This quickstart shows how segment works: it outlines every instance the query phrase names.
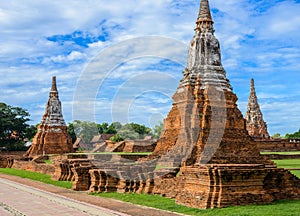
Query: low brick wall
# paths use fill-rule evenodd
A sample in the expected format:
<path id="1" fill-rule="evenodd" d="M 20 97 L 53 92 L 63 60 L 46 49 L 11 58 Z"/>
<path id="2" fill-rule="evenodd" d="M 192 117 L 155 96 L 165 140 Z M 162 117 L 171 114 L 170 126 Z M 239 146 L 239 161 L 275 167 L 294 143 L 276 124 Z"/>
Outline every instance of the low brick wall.
<path id="1" fill-rule="evenodd" d="M 132 178 L 125 173 L 121 171 L 112 170 L 98 169 L 89 170 L 90 181 L 91 183 L 89 189 L 90 192 L 108 192 L 131 193 L 148 193 L 146 194 L 152 193 L 154 186 L 154 177 L 153 173 L 141 173 Z"/>
<path id="2" fill-rule="evenodd" d="M 28 171 L 35 172 L 43 174 L 51 175 L 52 176 L 54 174 L 55 170 L 54 166 L 51 164 L 37 163 L 33 161 L 29 161 L 15 160 L 13 165 L 12 168 L 22 170 L 26 170 Z"/>
<path id="3" fill-rule="evenodd" d="M 289 155 L 281 154 L 264 154 L 263 156 L 271 160 L 278 160 L 293 159 L 300 159 L 300 154 L 293 154 Z"/>
<path id="4" fill-rule="evenodd" d="M 298 151 L 300 151 L 300 142 L 296 141 L 298 140 L 281 139 L 265 140 L 261 140 L 257 139 L 256 141 L 255 139 L 258 149 L 259 147 L 260 151 L 279 152 Z"/>

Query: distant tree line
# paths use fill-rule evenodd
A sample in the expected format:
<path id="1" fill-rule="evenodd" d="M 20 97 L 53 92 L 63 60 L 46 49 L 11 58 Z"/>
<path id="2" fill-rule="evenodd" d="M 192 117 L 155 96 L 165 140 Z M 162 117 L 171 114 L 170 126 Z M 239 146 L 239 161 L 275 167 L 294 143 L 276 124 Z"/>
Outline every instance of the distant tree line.
<path id="1" fill-rule="evenodd" d="M 286 133 L 285 138 L 290 139 L 300 139 L 300 130 L 296 132 L 291 134 L 287 134 Z"/>
<path id="2" fill-rule="evenodd" d="M 161 131 L 163 127 L 162 123 L 154 127 L 153 132 L 150 128 L 140 124 L 134 123 L 128 123 L 123 125 L 119 122 L 114 122 L 110 124 L 105 122 L 105 123 L 100 124 L 93 122 L 75 120 L 68 125 L 68 131 L 74 142 L 78 136 L 86 142 L 90 142 L 92 138 L 96 135 L 101 134 L 115 134 L 111 139 L 111 141 L 117 142 L 125 140 L 129 140 L 144 139 L 145 136 L 152 136 L 155 138 L 159 138 Z"/>
<path id="3" fill-rule="evenodd" d="M 141 124 L 133 123 L 122 124 L 119 122 L 114 122 L 110 124 L 105 122 L 101 124 L 90 122 L 76 120 L 68 124 L 68 132 L 72 138 L 73 142 L 75 142 L 76 138 L 80 137 L 86 142 L 90 142 L 92 138 L 96 135 L 103 134 L 111 134 L 115 135 L 110 139 L 115 142 L 116 142 L 128 139 L 131 140 L 142 139 L 146 136 L 151 136 L 158 139 L 163 128 L 163 124 L 160 123 L 152 129 Z M 22 108 L 18 107 L 11 106 L 4 103 L 0 102 L 0 150 L 7 150 L 11 151 L 26 150 L 25 143 L 27 141 L 32 141 L 37 131 L 38 124 L 36 125 L 28 125 L 30 115 L 28 111 Z"/>
<path id="4" fill-rule="evenodd" d="M 299 131 L 292 133 L 291 134 L 287 133 L 287 134 L 282 136 L 280 133 L 275 133 L 273 136 L 272 134 L 272 138 L 277 139 L 281 139 L 279 138 L 284 139 L 300 139 L 300 128 Z"/>

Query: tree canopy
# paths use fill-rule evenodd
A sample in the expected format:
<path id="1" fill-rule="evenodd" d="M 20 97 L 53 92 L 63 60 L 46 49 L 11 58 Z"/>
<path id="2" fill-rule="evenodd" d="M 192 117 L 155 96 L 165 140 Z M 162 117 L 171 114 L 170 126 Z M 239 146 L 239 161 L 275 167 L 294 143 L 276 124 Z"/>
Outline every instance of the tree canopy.
<path id="1" fill-rule="evenodd" d="M 72 125 L 74 132 L 79 139 L 79 137 L 81 138 L 87 143 L 89 143 L 93 137 L 99 134 L 97 123 L 86 121 L 75 120 L 71 125 Z M 67 129 L 70 131 L 71 128 Z M 72 133 L 71 136 L 72 138 Z M 70 128 L 70 125 L 69 126 Z"/>
<path id="2" fill-rule="evenodd" d="M 153 134 L 154 138 L 158 139 L 159 138 L 164 127 L 164 124 L 161 122 L 153 128 Z"/>
<path id="3" fill-rule="evenodd" d="M 73 142 L 76 140 L 76 137 L 81 138 L 87 143 L 91 141 L 94 136 L 101 134 L 116 134 L 117 130 L 114 125 L 118 126 L 121 123 L 115 123 L 109 124 L 105 122 L 101 124 L 98 124 L 94 122 L 76 120 L 74 121 L 68 125 L 68 132 L 72 138 Z"/>
<path id="4" fill-rule="evenodd" d="M 278 139 L 282 138 L 280 133 L 274 133 L 276 134 L 272 135 L 273 140 L 274 139 Z"/>
<path id="5" fill-rule="evenodd" d="M 117 131 L 117 135 L 111 138 L 111 141 L 115 142 L 125 140 L 130 140 L 143 139 L 145 136 L 152 135 L 152 130 L 144 125 L 142 125 L 135 123 L 130 123 L 123 125 L 119 124 L 117 124 L 119 129 Z M 117 123 L 112 123 L 115 124 Z"/>
<path id="6" fill-rule="evenodd" d="M 0 145 L 1 147 L 5 147 L 9 150 L 20 150 L 18 149 L 24 147 L 24 143 L 23 140 L 24 138 L 28 138 L 30 139 L 32 135 L 29 125 L 27 123 L 29 120 L 29 113 L 25 110 L 19 107 L 15 107 L 8 105 L 4 103 L 0 103 Z"/>
<path id="7" fill-rule="evenodd" d="M 127 139 L 133 140 L 138 139 L 143 139 L 145 136 L 152 135 L 152 130 L 144 125 L 142 125 L 135 123 L 130 123 L 122 125 L 120 122 L 114 122 L 110 124 L 105 122 L 101 124 L 98 124 L 94 122 L 76 120 L 68 125 L 68 131 L 74 142 L 77 136 L 81 138 L 87 143 L 91 141 L 94 136 L 101 134 L 116 134 L 112 139 L 112 141 L 121 141 Z"/>
<path id="8" fill-rule="evenodd" d="M 286 133 L 285 138 L 290 139 L 300 139 L 300 128 L 299 131 L 291 134 L 287 134 Z"/>

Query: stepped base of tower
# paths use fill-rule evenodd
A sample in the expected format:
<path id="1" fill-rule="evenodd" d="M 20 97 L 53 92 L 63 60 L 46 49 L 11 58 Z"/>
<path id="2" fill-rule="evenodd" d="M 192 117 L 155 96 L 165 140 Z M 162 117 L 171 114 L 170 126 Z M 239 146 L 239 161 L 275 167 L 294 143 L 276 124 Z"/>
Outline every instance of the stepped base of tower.
<path id="1" fill-rule="evenodd" d="M 40 131 L 35 136 L 31 146 L 28 150 L 24 155 L 24 157 L 33 157 L 38 155 L 51 154 L 60 154 L 69 153 L 73 152 L 72 140 L 68 133 L 67 132 L 67 127 L 65 126 L 59 126 L 55 127 L 52 127 L 48 129 Z"/>
<path id="2" fill-rule="evenodd" d="M 294 199 L 300 199 L 300 180 L 288 171 L 283 169 L 279 169 L 274 166 L 266 166 L 262 164 L 208 164 L 210 165 L 205 165 L 186 167 L 181 168 L 182 175 L 180 176 L 179 185 L 180 190 L 177 195 L 176 199 L 176 203 L 191 207 L 206 209 L 211 208 L 221 208 L 230 206 L 260 204 L 266 204 L 277 200 Z"/>
<path id="3" fill-rule="evenodd" d="M 180 86 L 173 97 L 174 101 L 173 107 L 165 121 L 165 128 L 153 154 L 158 158 L 159 167 L 180 167 L 181 175 L 162 178 L 154 181 L 154 193 L 177 199 L 176 203 L 197 208 L 219 208 L 240 205 L 265 204 L 278 200 L 293 199 L 300 199 L 300 179 L 286 170 L 277 168 L 275 164 L 261 155 L 255 141 L 250 137 L 246 129 L 246 122 L 236 104 L 237 98 L 233 91 L 221 91 L 217 88 L 210 86 L 204 88 L 199 85 Z"/>
<path id="4" fill-rule="evenodd" d="M 174 102 L 173 106 L 164 123 L 164 130 L 157 144 L 152 157 L 166 158 L 168 160 L 177 160 L 176 166 L 211 163 L 214 164 L 267 164 L 272 163 L 261 156 L 255 143 L 248 134 L 245 125 L 245 120 L 242 115 L 236 104 L 237 98 L 233 92 L 227 91 L 221 91 L 214 87 L 208 86 L 204 89 L 199 85 L 189 85 L 179 87 L 177 91 L 173 96 Z"/>

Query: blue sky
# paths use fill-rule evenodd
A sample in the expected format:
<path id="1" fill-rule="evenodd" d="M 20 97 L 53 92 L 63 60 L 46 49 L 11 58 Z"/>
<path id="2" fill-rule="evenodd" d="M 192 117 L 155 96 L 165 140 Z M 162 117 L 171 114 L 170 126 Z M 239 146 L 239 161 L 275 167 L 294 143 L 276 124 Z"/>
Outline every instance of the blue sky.
<path id="1" fill-rule="evenodd" d="M 138 37 L 147 42 L 146 36 L 156 36 L 180 42 L 185 45 L 186 49 L 158 44 L 147 48 L 162 52 L 173 51 L 178 48 L 178 59 L 186 59 L 188 43 L 192 39 L 200 1 L 188 0 L 115 0 L 111 1 L 99 0 L 59 0 L 30 1 L 12 0 L 9 1 L 0 1 L 0 71 L 0 101 L 27 109 L 31 115 L 31 125 L 40 122 L 48 96 L 52 76 L 57 76 L 59 93 L 62 102 L 65 121 L 70 122 L 77 116 L 73 105 L 80 80 L 93 63 L 96 56 L 127 40 L 132 41 Z M 241 111 L 245 113 L 249 92 L 250 78 L 255 78 L 258 98 L 271 135 L 277 132 L 283 134 L 297 131 L 300 127 L 300 91 L 299 87 L 300 73 L 300 0 L 209 0 L 215 23 L 216 35 L 221 44 L 223 64 L 236 94 L 239 99 L 238 104 Z M 96 122 L 111 121 L 133 121 L 151 126 L 160 119 L 165 117 L 171 108 L 172 102 L 171 96 L 177 87 L 185 66 L 183 62 L 164 58 L 168 53 L 160 55 L 143 56 L 125 61 L 112 68 L 110 72 L 101 77 L 101 83 L 96 87 L 92 85 L 93 77 L 86 77 L 92 81 L 83 91 L 92 91 L 96 92 L 92 102 L 94 109 L 92 115 Z M 122 49 L 114 49 L 114 56 L 124 54 Z M 135 48 L 140 51 L 144 48 L 138 42 Z M 105 63 L 110 64 L 106 58 Z"/>

